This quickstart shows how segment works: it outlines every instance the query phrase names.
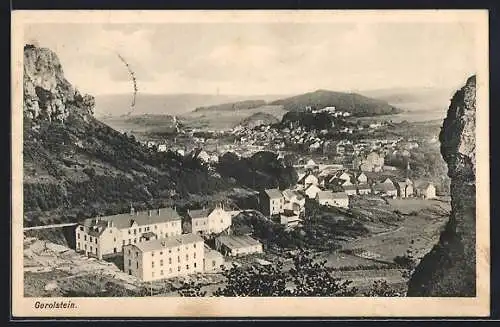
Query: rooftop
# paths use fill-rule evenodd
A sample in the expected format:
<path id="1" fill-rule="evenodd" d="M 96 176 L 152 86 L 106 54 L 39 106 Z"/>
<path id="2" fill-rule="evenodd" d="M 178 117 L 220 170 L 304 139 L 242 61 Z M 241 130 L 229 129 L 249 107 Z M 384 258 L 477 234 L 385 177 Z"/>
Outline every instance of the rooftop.
<path id="1" fill-rule="evenodd" d="M 218 239 L 221 243 L 228 247 L 232 249 L 238 248 L 242 248 L 250 246 L 258 245 L 261 243 L 260 242 L 246 235 L 240 236 L 236 236 L 232 235 L 234 236 L 220 236 Z"/>
<path id="2" fill-rule="evenodd" d="M 181 218 L 176 211 L 171 208 L 162 208 L 160 209 L 133 213 L 128 213 L 102 217 L 91 218 L 84 220 L 83 225 L 87 227 L 107 227 L 108 222 L 112 222 L 113 226 L 119 229 L 131 228 L 133 222 L 137 223 L 139 226 L 181 220 Z"/>
<path id="3" fill-rule="evenodd" d="M 273 198 L 273 199 L 277 198 L 281 198 L 282 196 L 282 194 L 280 190 L 276 189 L 266 189 L 264 192 L 270 197 L 268 198 Z"/>
<path id="4" fill-rule="evenodd" d="M 189 210 L 188 212 L 188 215 L 191 219 L 204 218 L 208 217 L 209 213 L 210 215 L 211 210 L 206 208 L 202 208 L 204 209 L 193 210 Z"/>
<path id="5" fill-rule="evenodd" d="M 204 243 L 203 238 L 196 234 L 180 234 L 182 235 L 167 237 L 169 238 L 158 239 L 142 242 L 137 243 L 132 245 L 136 247 L 142 252 L 149 252 L 162 249 L 163 248 L 169 248 L 179 246 L 179 245 L 190 244 L 201 242 Z"/>

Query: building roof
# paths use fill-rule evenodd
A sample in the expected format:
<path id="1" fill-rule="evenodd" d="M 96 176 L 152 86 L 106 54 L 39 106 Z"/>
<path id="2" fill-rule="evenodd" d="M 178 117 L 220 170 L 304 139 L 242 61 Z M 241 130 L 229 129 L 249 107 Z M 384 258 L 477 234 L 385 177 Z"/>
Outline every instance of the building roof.
<path id="1" fill-rule="evenodd" d="M 322 191 L 318 192 L 318 199 L 322 200 L 323 199 L 348 199 L 348 195 L 344 192 L 339 192 L 325 191 Z"/>
<path id="2" fill-rule="evenodd" d="M 163 248 L 168 248 L 175 247 L 180 245 L 197 243 L 200 242 L 204 242 L 203 238 L 196 234 L 180 234 L 182 235 L 172 236 L 167 238 L 151 240 L 150 241 L 140 242 L 136 244 L 132 245 L 136 247 L 142 252 L 149 252 L 162 249 Z"/>
<path id="3" fill-rule="evenodd" d="M 430 185 L 434 186 L 434 184 L 430 182 L 426 181 L 419 181 L 415 183 L 415 187 L 419 190 L 423 190 L 427 189 Z"/>
<path id="4" fill-rule="evenodd" d="M 102 217 L 91 218 L 84 220 L 83 225 L 87 227 L 107 227 L 108 222 L 112 222 L 113 226 L 119 229 L 123 229 L 131 227 L 133 222 L 140 226 L 145 225 L 156 224 L 171 221 L 181 220 L 181 218 L 176 211 L 171 208 L 159 208 L 160 215 L 157 210 L 150 210 L 151 214 L 150 216 L 148 211 L 138 212 L 135 214 L 128 213 Z"/>
<path id="5" fill-rule="evenodd" d="M 273 199 L 277 198 L 281 198 L 283 196 L 280 190 L 278 189 L 267 189 L 264 191 L 269 197 L 269 198 Z"/>
<path id="6" fill-rule="evenodd" d="M 215 250 L 212 249 L 206 245 L 205 244 L 204 251 L 204 257 L 207 261 L 210 260 L 221 258 L 224 256 L 219 252 Z"/>
<path id="7" fill-rule="evenodd" d="M 222 236 L 218 237 L 219 242 L 220 242 L 226 246 L 231 249 L 242 248 L 250 246 L 253 246 L 261 244 L 260 242 L 246 235 L 240 236 L 236 236 L 232 235 L 230 236 Z"/>
<path id="8" fill-rule="evenodd" d="M 395 184 L 382 183 L 378 183 L 373 186 L 374 189 L 378 191 L 391 191 L 396 189 L 394 185 Z"/>
<path id="9" fill-rule="evenodd" d="M 294 190 L 287 189 L 282 192 L 283 196 L 287 198 L 288 199 L 290 199 L 294 197 L 299 201 L 305 198 L 301 195 L 301 194 Z"/>
<path id="10" fill-rule="evenodd" d="M 210 213 L 210 210 L 206 208 L 202 208 L 204 209 L 190 210 L 188 212 L 188 216 L 192 219 L 207 218 Z"/>

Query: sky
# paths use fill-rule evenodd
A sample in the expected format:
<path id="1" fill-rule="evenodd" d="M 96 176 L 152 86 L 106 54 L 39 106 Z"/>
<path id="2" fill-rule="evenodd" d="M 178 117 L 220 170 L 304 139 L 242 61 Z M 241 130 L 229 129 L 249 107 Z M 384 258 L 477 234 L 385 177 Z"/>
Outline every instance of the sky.
<path id="1" fill-rule="evenodd" d="M 161 94 L 194 93 L 211 94 L 260 95 L 268 94 L 285 95 L 302 93 L 322 89 L 338 91 L 355 91 L 394 88 L 454 88 L 462 84 L 476 69 L 474 26 L 463 23 L 344 23 L 198 23 L 142 24 L 32 24 L 25 27 L 24 42 L 48 48 L 56 52 L 61 62 L 66 78 L 82 92 L 95 95 L 133 92 L 133 85 L 127 69 L 118 57 L 117 52 L 128 62 L 136 77 L 139 92 Z"/>

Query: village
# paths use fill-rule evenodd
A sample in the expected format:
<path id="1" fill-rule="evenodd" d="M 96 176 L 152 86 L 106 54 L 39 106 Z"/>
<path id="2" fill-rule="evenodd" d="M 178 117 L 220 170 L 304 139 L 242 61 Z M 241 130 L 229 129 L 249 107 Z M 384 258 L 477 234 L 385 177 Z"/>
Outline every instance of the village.
<path id="1" fill-rule="evenodd" d="M 404 170 L 385 164 L 384 158 L 386 154 L 397 152 L 407 155 L 419 144 L 413 140 L 385 139 L 361 140 L 355 143 L 349 141 L 325 142 L 313 131 L 285 128 L 280 135 L 278 129 L 267 126 L 261 126 L 250 131 L 238 127 L 231 131 L 239 139 L 238 143 L 219 147 L 219 153 L 205 151 L 198 147 L 187 153 L 182 149 L 167 149 L 167 145 L 150 142 L 144 144 L 150 148 L 156 147 L 158 152 L 177 151 L 179 155 L 193 155 L 209 166 L 217 164 L 220 153 L 227 151 L 233 151 L 240 157 L 265 149 L 278 151 L 278 159 L 283 159 L 287 152 L 279 150 L 285 147 L 284 134 L 288 142 L 321 144 L 315 150 L 328 147 L 333 148 L 333 157 L 320 157 L 318 163 L 310 156 L 302 155 L 293 166 L 298 173 L 297 183 L 286 189 L 265 189 L 259 192 L 257 206 L 245 210 L 259 212 L 271 221 L 288 229 L 298 228 L 308 216 L 306 209 L 306 200 L 316 202 L 319 206 L 344 209 L 353 208 L 352 199 L 361 197 L 398 198 L 403 199 L 416 198 L 431 200 L 436 198 L 436 189 L 432 182 L 424 180 L 413 180 L 409 178 L 409 165 Z M 199 273 L 219 272 L 227 257 L 240 257 L 251 254 L 264 252 L 263 244 L 249 235 L 232 235 L 232 219 L 244 210 L 228 210 L 222 203 L 210 208 L 205 207 L 188 211 L 184 217 L 180 216 L 175 208 L 160 208 L 139 213 L 131 205 L 129 213 L 111 216 L 90 218 L 76 228 L 76 251 L 85 255 L 101 259 L 111 256 L 123 256 L 123 272 L 143 281 L 151 281 Z M 345 117 L 344 113 L 333 108 L 326 108 L 312 112 L 327 112 L 331 115 Z M 188 221 L 191 230 L 183 230 L 183 221 Z M 238 145 L 245 148 L 245 152 L 235 152 Z M 379 124 L 368 126 L 373 129 L 380 128 Z M 194 140 L 202 143 L 206 140 Z"/>

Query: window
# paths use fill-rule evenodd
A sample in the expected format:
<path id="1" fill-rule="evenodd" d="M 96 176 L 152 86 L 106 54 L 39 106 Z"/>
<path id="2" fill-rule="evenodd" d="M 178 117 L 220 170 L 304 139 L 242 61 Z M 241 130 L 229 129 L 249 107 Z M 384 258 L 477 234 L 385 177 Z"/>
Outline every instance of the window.
<path id="1" fill-rule="evenodd" d="M 196 268 L 196 261 L 194 264 L 194 268 Z"/>
<path id="2" fill-rule="evenodd" d="M 137 239 L 134 239 L 134 244 L 138 243 L 137 242 Z"/>
<path id="3" fill-rule="evenodd" d="M 151 254 L 152 257 L 154 257 L 154 251 L 152 251 Z"/>
<path id="4" fill-rule="evenodd" d="M 196 259 L 196 252 L 193 253 L 193 258 Z"/>
<path id="5" fill-rule="evenodd" d="M 156 230 L 157 229 L 157 225 L 154 225 L 154 229 Z"/>
<path id="6" fill-rule="evenodd" d="M 172 268 L 169 268 L 169 273 L 172 273 Z"/>
<path id="7" fill-rule="evenodd" d="M 112 230 L 110 229 L 109 231 L 111 235 L 112 231 Z"/>
<path id="8" fill-rule="evenodd" d="M 94 237 L 90 236 L 90 242 L 93 242 L 93 238 Z"/>
<path id="9" fill-rule="evenodd" d="M 136 266 L 137 270 L 139 267 L 138 266 L 138 262 L 136 262 Z"/>
<path id="10" fill-rule="evenodd" d="M 131 250 L 129 248 L 128 253 L 128 255 L 131 255 Z"/>
<path id="11" fill-rule="evenodd" d="M 142 230 L 143 229 L 139 228 L 139 233 L 142 231 Z"/>
<path id="12" fill-rule="evenodd" d="M 80 248 L 80 242 L 77 243 L 77 248 Z"/>
<path id="13" fill-rule="evenodd" d="M 179 252 L 180 251 L 180 247 L 177 247 L 177 251 Z"/>
<path id="14" fill-rule="evenodd" d="M 215 267 L 216 263 L 216 262 L 214 259 L 212 262 L 212 266 Z"/>
<path id="15" fill-rule="evenodd" d="M 135 256 L 138 257 L 138 252 L 137 253 L 136 251 Z"/>
<path id="16" fill-rule="evenodd" d="M 195 226 L 198 226 L 198 222 L 195 222 Z"/>
<path id="17" fill-rule="evenodd" d="M 80 226 L 80 231 L 84 231 L 84 227 L 82 226 Z"/>
<path id="18" fill-rule="evenodd" d="M 80 239 L 80 233 L 78 233 L 77 236 L 78 239 Z"/>
<path id="19" fill-rule="evenodd" d="M 135 228 L 133 231 L 134 235 L 138 234 L 137 233 L 137 230 Z"/>
<path id="20" fill-rule="evenodd" d="M 122 242 L 122 245 L 125 245 L 126 241 L 124 239 Z"/>
<path id="21" fill-rule="evenodd" d="M 172 258 L 169 258 L 169 264 L 173 263 L 172 262 Z"/>
<path id="22" fill-rule="evenodd" d="M 162 269 L 160 272 L 160 275 L 163 275 L 164 274 Z"/>
<path id="23" fill-rule="evenodd" d="M 131 234 L 131 230 L 128 230 L 128 234 L 130 235 Z"/>
<path id="24" fill-rule="evenodd" d="M 128 239 L 128 244 L 131 244 L 131 239 Z"/>
<path id="25" fill-rule="evenodd" d="M 189 270 L 189 265 L 186 265 L 186 270 Z"/>
<path id="26" fill-rule="evenodd" d="M 164 252 L 160 251 L 160 255 L 163 255 L 163 253 Z"/>
<path id="27" fill-rule="evenodd" d="M 92 253 L 93 249 L 92 246 L 90 246 L 90 250 Z"/>
<path id="28" fill-rule="evenodd" d="M 116 242 L 116 236 L 114 239 L 114 242 Z"/>
<path id="29" fill-rule="evenodd" d="M 196 248 L 196 243 L 195 244 L 194 242 L 193 247 Z"/>
<path id="30" fill-rule="evenodd" d="M 180 263 L 180 256 L 176 257 L 178 258 L 178 262 Z"/>
<path id="31" fill-rule="evenodd" d="M 128 265 L 131 266 L 131 260 L 129 258 L 128 263 Z"/>
<path id="32" fill-rule="evenodd" d="M 178 272 L 180 272 L 181 268 L 182 267 L 178 266 Z"/>
<path id="33" fill-rule="evenodd" d="M 97 245 L 97 240 L 99 239 L 95 238 L 95 242 Z"/>
<path id="34" fill-rule="evenodd" d="M 186 261 L 190 260 L 189 259 L 189 257 L 187 253 L 186 255 Z"/>
<path id="35" fill-rule="evenodd" d="M 170 249 L 169 248 L 168 253 L 171 253 L 173 251 Z"/>
<path id="36" fill-rule="evenodd" d="M 154 270 L 152 273 L 152 277 L 156 277 L 155 276 Z"/>
<path id="37" fill-rule="evenodd" d="M 163 266 L 163 259 L 161 259 L 160 262 L 160 266 Z"/>
<path id="38" fill-rule="evenodd" d="M 87 235 L 84 235 L 84 239 L 86 242 L 87 238 Z"/>

